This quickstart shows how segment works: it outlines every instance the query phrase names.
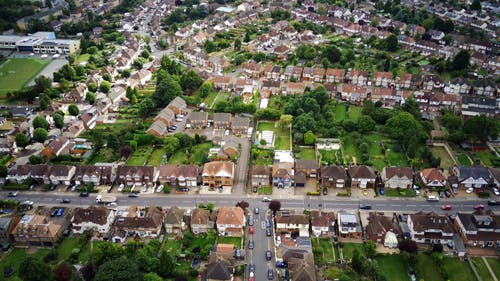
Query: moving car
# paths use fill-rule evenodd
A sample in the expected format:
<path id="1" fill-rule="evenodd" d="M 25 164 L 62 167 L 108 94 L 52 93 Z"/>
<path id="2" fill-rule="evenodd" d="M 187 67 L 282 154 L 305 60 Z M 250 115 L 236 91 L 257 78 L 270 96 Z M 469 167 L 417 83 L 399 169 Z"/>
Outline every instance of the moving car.
<path id="1" fill-rule="evenodd" d="M 254 247 L 254 241 L 253 240 L 249 240 L 248 247 L 248 249 L 253 249 Z"/>
<path id="2" fill-rule="evenodd" d="M 452 209 L 451 205 L 442 205 L 441 208 L 443 210 L 451 210 Z"/>
<path id="3" fill-rule="evenodd" d="M 474 210 L 483 210 L 484 209 L 484 205 L 480 204 L 473 206 Z"/>
<path id="4" fill-rule="evenodd" d="M 272 259 L 272 254 L 270 250 L 266 250 L 265 255 L 266 260 L 269 261 Z"/>
<path id="5" fill-rule="evenodd" d="M 369 210 L 373 208 L 372 207 L 370 204 L 365 204 L 363 203 L 359 205 L 359 209 Z"/>
<path id="6" fill-rule="evenodd" d="M 10 197 L 17 197 L 17 196 L 19 192 L 20 191 L 17 191 L 13 192 L 9 192 L 7 196 Z"/>
<path id="7" fill-rule="evenodd" d="M 274 274 L 272 269 L 268 269 L 268 280 L 273 280 L 274 278 Z"/>
<path id="8" fill-rule="evenodd" d="M 257 206 L 255 209 L 254 207 L 254 212 L 255 214 L 259 214 L 259 209 Z"/>
<path id="9" fill-rule="evenodd" d="M 137 198 L 138 196 L 138 194 L 136 193 L 130 193 L 129 192 L 128 197 L 133 198 Z"/>
<path id="10" fill-rule="evenodd" d="M 89 196 L 89 192 L 81 192 L 80 195 L 80 197 L 88 197 Z"/>
<path id="11" fill-rule="evenodd" d="M 270 202 L 273 200 L 269 197 L 263 197 L 262 200 L 262 202 Z"/>
<path id="12" fill-rule="evenodd" d="M 254 227 L 252 226 L 249 227 L 249 232 L 250 234 L 254 234 Z"/>
<path id="13" fill-rule="evenodd" d="M 63 199 L 62 198 L 61 203 L 71 203 L 71 200 L 67 198 Z"/>
<path id="14" fill-rule="evenodd" d="M 489 200 L 488 203 L 489 206 L 495 206 L 500 205 L 500 201 L 494 200 Z"/>
<path id="15" fill-rule="evenodd" d="M 266 228 L 266 236 L 269 236 L 267 237 L 271 236 L 271 232 L 270 228 Z"/>
<path id="16" fill-rule="evenodd" d="M 493 187 L 492 189 L 493 193 L 497 196 L 500 196 L 500 192 L 497 188 Z"/>

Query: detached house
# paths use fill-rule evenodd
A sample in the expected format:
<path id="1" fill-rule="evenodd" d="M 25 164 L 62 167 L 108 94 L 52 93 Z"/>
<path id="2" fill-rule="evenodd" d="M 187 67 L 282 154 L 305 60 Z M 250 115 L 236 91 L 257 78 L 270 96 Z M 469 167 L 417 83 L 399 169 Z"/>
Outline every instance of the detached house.
<path id="1" fill-rule="evenodd" d="M 167 234 L 172 234 L 181 235 L 186 228 L 186 226 L 184 220 L 184 216 L 185 210 L 179 208 L 175 206 L 169 209 L 166 215 L 164 220 L 164 224 L 165 230 Z"/>
<path id="2" fill-rule="evenodd" d="M 33 215 L 24 215 L 16 226 L 12 232 L 13 239 L 16 243 L 21 245 L 32 246 L 53 247 L 62 236 L 65 226 L 50 220 L 47 216 L 35 214 Z"/>
<path id="3" fill-rule="evenodd" d="M 230 207 L 221 207 L 218 211 L 216 224 L 219 235 L 224 236 L 240 237 L 244 234 L 245 220 L 244 210 L 239 207 L 228 208 Z"/>
<path id="4" fill-rule="evenodd" d="M 253 166 L 251 170 L 251 182 L 252 186 L 268 186 L 270 183 L 270 176 L 269 169 L 267 166 L 261 165 L 257 165 L 259 166 Z"/>
<path id="5" fill-rule="evenodd" d="M 500 216 L 490 213 L 484 214 L 474 214 L 458 213 L 454 221 L 455 228 L 460 235 L 465 244 L 470 247 L 475 247 L 482 248 L 486 247 L 491 248 L 500 248 Z"/>
<path id="6" fill-rule="evenodd" d="M 370 188 L 374 186 L 377 176 L 375 170 L 371 167 L 364 165 L 359 165 L 357 166 L 352 166 L 348 169 L 349 175 L 351 179 L 351 187 L 356 188 Z"/>
<path id="7" fill-rule="evenodd" d="M 272 168 L 272 183 L 273 187 L 282 188 L 290 188 L 292 185 L 292 179 L 294 178 L 294 174 L 292 169 L 292 165 L 291 163 L 283 162 L 278 162 L 280 163 L 275 163 Z"/>
<path id="8" fill-rule="evenodd" d="M 447 179 L 441 170 L 437 168 L 429 168 L 421 171 L 419 174 L 420 181 L 421 181 L 425 188 L 434 189 L 444 188 L 447 184 Z"/>
<path id="9" fill-rule="evenodd" d="M 321 180 L 321 185 L 324 187 L 328 187 L 343 188 L 345 187 L 345 183 L 347 179 L 347 175 L 346 171 L 343 167 L 339 166 L 322 166 L 320 170 Z"/>
<path id="10" fill-rule="evenodd" d="M 221 259 L 218 259 L 217 261 L 207 264 L 206 267 L 202 273 L 202 280 L 213 281 L 231 281 L 235 280 L 233 274 L 234 270 L 233 266 L 229 263 Z"/>
<path id="11" fill-rule="evenodd" d="M 207 186 L 212 190 L 224 186 L 232 187 L 233 183 L 234 175 L 234 170 L 235 166 L 233 162 L 227 161 L 213 161 L 204 164 L 202 174 L 202 185 Z"/>
<path id="12" fill-rule="evenodd" d="M 69 144 L 69 139 L 63 136 L 61 136 L 56 139 L 50 142 L 47 146 L 42 152 L 43 155 L 47 157 L 56 156 L 58 156 L 62 154 L 68 146 Z"/>
<path id="13" fill-rule="evenodd" d="M 436 244 L 446 244 L 453 241 L 454 230 L 453 229 L 453 224 L 450 220 L 447 215 L 439 215 L 433 212 L 427 213 L 421 212 L 416 213 L 408 215 L 407 224 L 409 228 L 411 239 L 415 240 L 417 243 Z"/>
<path id="14" fill-rule="evenodd" d="M 374 243 L 378 243 L 388 247 L 393 247 L 394 245 L 393 241 L 387 241 L 389 243 L 386 243 L 386 234 L 387 235 L 395 237 L 402 237 L 402 231 L 400 227 L 396 221 L 392 218 L 374 213 L 370 213 L 368 220 L 368 224 L 365 228 L 365 232 L 368 239 L 372 240 Z M 391 240 L 391 237 L 387 237 L 387 240 Z M 395 245 L 397 247 L 397 239 Z"/>
<path id="15" fill-rule="evenodd" d="M 339 234 L 341 237 L 345 237 L 360 238 L 362 235 L 362 228 L 359 219 L 355 213 L 353 213 L 345 211 L 339 211 L 337 215 L 338 227 Z"/>
<path id="16" fill-rule="evenodd" d="M 301 237 L 309 237 L 309 221 L 308 217 L 304 214 L 300 213 L 301 214 L 295 214 L 294 212 L 286 210 L 281 210 L 283 211 L 278 211 L 275 217 L 276 229 L 276 233 L 284 233 L 297 234 Z"/>
<path id="17" fill-rule="evenodd" d="M 209 229 L 213 229 L 214 227 L 214 222 L 212 221 L 211 220 L 209 211 L 205 209 L 195 208 L 192 212 L 190 222 L 191 232 L 196 235 L 196 234 L 200 234 L 207 233 Z"/>
<path id="18" fill-rule="evenodd" d="M 114 225 L 114 231 L 112 235 L 112 241 L 118 243 L 124 243 L 127 237 L 135 235 L 141 238 L 158 238 L 160 235 L 162 230 L 163 224 L 164 213 L 154 206 L 147 207 L 147 210 L 140 210 L 135 206 L 131 206 L 125 216 L 121 217 L 118 217 Z"/>
<path id="19" fill-rule="evenodd" d="M 315 237 L 326 236 L 336 236 L 335 226 L 336 218 L 335 213 L 331 212 L 323 212 L 315 210 L 311 210 L 310 214 L 311 218 L 311 227 L 312 233 Z"/>
<path id="20" fill-rule="evenodd" d="M 75 234 L 82 234 L 87 231 L 97 232 L 102 235 L 107 234 L 110 230 L 111 225 L 114 221 L 115 217 L 115 211 L 109 209 L 102 206 L 91 206 L 87 208 L 77 208 L 75 211 L 71 220 L 72 226 L 72 232 Z"/>
<path id="21" fill-rule="evenodd" d="M 318 162 L 315 160 L 309 160 L 297 159 L 295 165 L 295 171 L 296 173 L 300 172 L 304 172 L 305 173 L 307 178 L 315 178 L 317 177 L 318 167 Z"/>
<path id="22" fill-rule="evenodd" d="M 407 189 L 412 187 L 413 183 L 413 170 L 409 167 L 385 167 L 381 174 L 381 178 L 384 183 L 386 188 L 393 188 L 391 189 L 402 188 Z"/>

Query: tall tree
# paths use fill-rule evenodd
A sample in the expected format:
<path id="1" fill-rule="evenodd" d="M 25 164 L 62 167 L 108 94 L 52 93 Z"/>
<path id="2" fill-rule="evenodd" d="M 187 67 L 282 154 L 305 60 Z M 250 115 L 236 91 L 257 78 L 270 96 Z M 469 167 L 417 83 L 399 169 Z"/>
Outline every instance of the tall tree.
<path id="1" fill-rule="evenodd" d="M 98 271 L 95 276 L 94 281 L 139 281 L 143 280 L 143 275 L 140 271 L 136 263 L 132 260 L 123 256 L 116 259 L 109 260 L 100 266 Z"/>
<path id="2" fill-rule="evenodd" d="M 56 127 L 57 128 L 62 129 L 64 125 L 64 118 L 61 114 L 57 114 L 57 113 L 53 115 L 54 123 Z"/>
<path id="3" fill-rule="evenodd" d="M 269 204 L 269 208 L 273 213 L 274 215 L 277 211 L 281 210 L 281 202 L 278 200 L 272 200 Z"/>
<path id="4" fill-rule="evenodd" d="M 19 277 L 25 281 L 46 281 L 52 279 L 52 271 L 49 265 L 43 262 L 39 259 L 32 257 L 28 257 L 19 265 L 21 269 L 19 273 Z"/>
<path id="5" fill-rule="evenodd" d="M 18 147 L 22 147 L 22 148 L 26 147 L 29 143 L 29 138 L 23 133 L 20 132 L 16 134 L 15 139 L 16 144 Z"/>
<path id="6" fill-rule="evenodd" d="M 64 262 L 56 266 L 53 270 L 54 276 L 56 281 L 68 281 L 72 280 L 72 271 L 70 265 Z"/>
<path id="7" fill-rule="evenodd" d="M 465 50 L 461 50 L 453 59 L 452 65 L 455 70 L 463 70 L 468 69 L 468 68 L 470 64 L 470 55 L 469 51 Z"/>
<path id="8" fill-rule="evenodd" d="M 68 107 L 68 111 L 70 115 L 75 116 L 77 116 L 79 113 L 79 109 L 77 105 L 75 104 L 70 104 Z"/>
<path id="9" fill-rule="evenodd" d="M 34 130 L 33 135 L 33 139 L 38 142 L 42 143 L 46 140 L 48 136 L 48 131 L 43 128 L 38 128 Z"/>
<path id="10" fill-rule="evenodd" d="M 49 128 L 49 124 L 47 120 L 43 117 L 38 115 L 33 119 L 32 124 L 34 129 L 38 128 L 42 128 L 47 129 Z"/>
<path id="11" fill-rule="evenodd" d="M 172 275 L 175 270 L 175 261 L 174 259 L 167 250 L 162 250 L 161 254 L 160 255 L 160 267 L 158 272 L 160 276 L 165 277 L 163 278 L 169 277 Z"/>
<path id="12" fill-rule="evenodd" d="M 241 45 L 242 43 L 240 39 L 238 38 L 236 38 L 234 42 L 234 50 L 239 51 L 241 49 Z"/>
<path id="13" fill-rule="evenodd" d="M 203 83 L 202 79 L 199 74 L 195 71 L 191 69 L 191 70 L 188 71 L 182 74 L 180 78 L 180 84 L 183 90 L 185 91 L 192 92 L 198 88 Z"/>
<path id="14" fill-rule="evenodd" d="M 384 41 L 385 49 L 390 52 L 393 52 L 399 49 L 399 44 L 396 35 L 392 34 L 391 33 Z"/>
<path id="15" fill-rule="evenodd" d="M 315 134 L 311 131 L 310 130 L 308 131 L 304 134 L 304 143 L 307 145 L 311 145 L 315 143 L 316 138 Z"/>
<path id="16" fill-rule="evenodd" d="M 165 106 L 176 97 L 182 95 L 182 89 L 178 81 L 175 80 L 172 75 L 169 74 L 162 71 L 159 71 L 155 93 L 153 95 L 153 99 L 157 106 L 161 107 Z"/>
<path id="17" fill-rule="evenodd" d="M 476 141 L 486 142 L 490 138 L 495 138 L 499 135 L 500 131 L 500 125 L 499 121 L 495 119 L 489 118 L 483 115 L 479 115 L 481 116 L 476 116 L 466 120 L 464 123 L 463 130 L 467 138 L 468 138 L 472 141 Z"/>
<path id="18" fill-rule="evenodd" d="M 480 11 L 482 8 L 480 0 L 474 0 L 471 5 L 471 7 L 470 5 L 471 10 Z"/>

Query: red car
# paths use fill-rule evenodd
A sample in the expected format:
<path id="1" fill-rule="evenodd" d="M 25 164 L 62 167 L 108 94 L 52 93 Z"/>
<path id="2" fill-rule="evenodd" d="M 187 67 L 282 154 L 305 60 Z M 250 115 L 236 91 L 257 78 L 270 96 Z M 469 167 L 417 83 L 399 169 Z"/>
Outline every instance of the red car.
<path id="1" fill-rule="evenodd" d="M 476 205 L 473 207 L 475 210 L 483 210 L 484 209 L 484 205 L 480 204 Z"/>
<path id="2" fill-rule="evenodd" d="M 441 205 L 441 209 L 444 210 L 451 210 L 452 209 L 451 205 Z"/>
<path id="3" fill-rule="evenodd" d="M 254 227 L 252 226 L 249 227 L 249 232 L 250 234 L 254 234 Z"/>

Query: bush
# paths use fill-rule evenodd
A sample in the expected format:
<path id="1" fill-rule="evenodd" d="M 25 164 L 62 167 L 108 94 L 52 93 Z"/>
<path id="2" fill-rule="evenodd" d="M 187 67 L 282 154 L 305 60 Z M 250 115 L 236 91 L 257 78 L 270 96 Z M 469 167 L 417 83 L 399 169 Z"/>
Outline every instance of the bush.
<path id="1" fill-rule="evenodd" d="M 480 192 L 478 195 L 478 197 L 483 198 L 488 198 L 490 197 L 490 193 L 486 191 L 482 191 L 484 192 Z"/>
<path id="2" fill-rule="evenodd" d="M 321 193 L 317 191 L 315 192 L 307 192 L 307 195 L 310 195 L 319 196 Z"/>
<path id="3" fill-rule="evenodd" d="M 44 256 L 43 260 L 46 264 L 47 263 L 57 260 L 58 256 L 58 253 L 56 249 L 52 249 Z"/>
<path id="4" fill-rule="evenodd" d="M 339 192 L 338 191 L 337 196 L 345 197 L 349 197 L 351 196 L 350 192 L 346 192 L 348 191 L 344 192 Z"/>

